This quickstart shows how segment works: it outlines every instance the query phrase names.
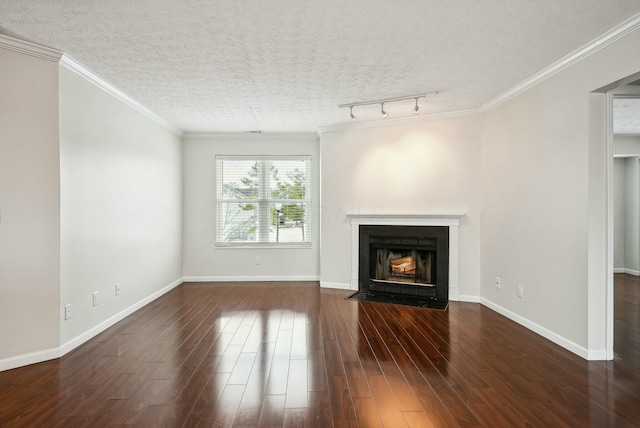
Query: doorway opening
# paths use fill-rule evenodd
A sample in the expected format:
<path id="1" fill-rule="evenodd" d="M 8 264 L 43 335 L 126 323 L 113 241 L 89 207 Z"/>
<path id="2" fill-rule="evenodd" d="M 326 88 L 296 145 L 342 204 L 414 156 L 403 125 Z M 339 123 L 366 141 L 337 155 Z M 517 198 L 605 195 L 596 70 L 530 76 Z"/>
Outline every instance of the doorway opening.
<path id="1" fill-rule="evenodd" d="M 608 159 L 612 164 L 610 177 L 612 191 L 609 198 L 611 216 L 610 220 L 612 235 L 610 240 L 613 263 L 611 277 L 607 282 L 612 289 L 607 294 L 613 296 L 616 283 L 613 275 L 617 272 L 640 277 L 640 112 L 640 79 L 618 87 L 610 92 L 611 108 L 610 152 L 613 159 Z M 612 324 L 608 329 L 612 343 L 608 344 L 612 358 L 616 351 L 614 319 L 607 319 Z M 615 318 L 614 297 L 610 303 L 611 318 Z"/>
<path id="2" fill-rule="evenodd" d="M 597 258 L 600 253 L 606 258 L 602 278 L 598 273 L 598 268 L 590 270 L 590 299 L 601 295 L 606 303 L 598 308 L 597 298 L 589 304 L 589 338 L 597 338 L 597 331 L 604 331 L 604 355 L 589 359 L 602 359 L 613 360 L 614 353 L 614 271 L 625 268 L 621 261 L 621 237 L 627 234 L 620 231 L 622 217 L 620 211 L 620 193 L 623 192 L 621 185 L 622 172 L 616 169 L 616 164 L 623 164 L 619 159 L 626 153 L 630 156 L 636 151 L 628 141 L 622 143 L 622 136 L 632 137 L 635 132 L 629 132 L 629 105 L 640 107 L 640 102 L 634 101 L 629 104 L 628 100 L 640 99 L 640 72 L 608 85 L 593 93 L 602 93 L 597 110 L 602 109 L 606 114 L 605 122 L 592 124 L 591 130 L 595 131 L 593 136 L 602 135 L 606 146 L 605 171 L 606 181 L 603 192 L 606 207 L 602 224 L 605 228 L 602 239 L 595 237 L 594 233 L 603 233 L 592 229 L 590 240 L 590 250 Z M 590 217 L 598 218 L 597 210 L 593 205 L 590 209 Z M 604 330 L 601 321 L 593 321 L 601 312 L 604 320 Z M 638 243 L 638 271 L 640 274 L 640 243 Z M 640 151 L 638 151 L 638 166 L 638 173 L 640 177 Z M 605 279 L 605 289 L 602 291 L 602 282 L 598 278 Z M 603 251 L 596 250 L 598 245 L 602 245 Z M 640 143 L 640 125 L 637 137 Z M 590 316 L 592 311 L 595 317 Z"/>

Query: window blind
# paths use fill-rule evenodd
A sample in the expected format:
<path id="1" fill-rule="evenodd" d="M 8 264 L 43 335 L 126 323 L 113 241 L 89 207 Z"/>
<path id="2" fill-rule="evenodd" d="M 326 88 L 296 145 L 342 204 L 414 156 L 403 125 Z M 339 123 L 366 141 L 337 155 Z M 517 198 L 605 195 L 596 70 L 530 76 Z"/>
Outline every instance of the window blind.
<path id="1" fill-rule="evenodd" d="M 282 245 L 310 246 L 311 174 L 311 156 L 216 156 L 216 162 L 217 246 Z"/>

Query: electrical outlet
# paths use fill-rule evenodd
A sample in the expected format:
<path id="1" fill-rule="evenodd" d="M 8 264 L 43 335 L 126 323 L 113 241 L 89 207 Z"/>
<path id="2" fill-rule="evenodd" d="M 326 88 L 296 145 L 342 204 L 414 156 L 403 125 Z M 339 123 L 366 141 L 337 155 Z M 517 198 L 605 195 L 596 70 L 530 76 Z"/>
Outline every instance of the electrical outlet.
<path id="1" fill-rule="evenodd" d="M 495 285 L 497 289 L 500 289 L 501 287 L 501 278 L 497 276 L 495 279 Z"/>
<path id="2" fill-rule="evenodd" d="M 261 265 L 262 263 L 262 261 L 261 256 L 256 256 L 256 265 Z"/>
<path id="3" fill-rule="evenodd" d="M 64 319 L 67 320 L 71 319 L 72 315 L 71 306 L 71 304 L 66 304 L 68 305 L 65 305 Z"/>
<path id="4" fill-rule="evenodd" d="M 93 292 L 93 306 L 97 306 L 98 304 L 98 296 L 99 292 L 98 291 L 94 291 L 96 292 Z"/>
<path id="5" fill-rule="evenodd" d="M 120 283 L 116 283 L 115 286 L 115 295 L 118 296 L 120 295 L 121 291 L 121 287 Z"/>
<path id="6" fill-rule="evenodd" d="M 522 284 L 517 284 L 517 297 L 522 298 L 523 298 L 524 293 L 523 286 Z"/>

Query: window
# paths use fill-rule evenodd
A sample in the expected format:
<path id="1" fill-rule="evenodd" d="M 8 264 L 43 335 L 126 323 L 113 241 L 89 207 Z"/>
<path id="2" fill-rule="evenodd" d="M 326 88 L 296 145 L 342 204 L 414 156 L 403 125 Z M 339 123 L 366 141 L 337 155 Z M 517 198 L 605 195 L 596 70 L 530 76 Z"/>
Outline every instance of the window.
<path id="1" fill-rule="evenodd" d="M 310 210 L 311 206 L 310 183 L 310 172 L 311 158 L 307 156 L 250 156 L 216 156 L 217 246 L 266 246 L 277 245 L 310 246 Z"/>

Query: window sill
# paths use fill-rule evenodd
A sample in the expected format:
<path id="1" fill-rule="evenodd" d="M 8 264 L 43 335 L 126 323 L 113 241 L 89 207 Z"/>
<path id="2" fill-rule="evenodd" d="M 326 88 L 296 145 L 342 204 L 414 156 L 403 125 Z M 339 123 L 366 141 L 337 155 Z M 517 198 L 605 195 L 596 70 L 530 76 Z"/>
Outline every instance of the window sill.
<path id="1" fill-rule="evenodd" d="M 215 249 L 230 249 L 234 250 L 241 249 L 259 249 L 263 250 L 274 249 L 312 249 L 313 247 L 312 243 L 306 244 L 298 243 L 292 244 L 270 244 L 264 245 L 252 243 L 253 244 L 227 244 L 215 243 Z"/>

